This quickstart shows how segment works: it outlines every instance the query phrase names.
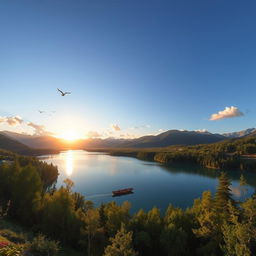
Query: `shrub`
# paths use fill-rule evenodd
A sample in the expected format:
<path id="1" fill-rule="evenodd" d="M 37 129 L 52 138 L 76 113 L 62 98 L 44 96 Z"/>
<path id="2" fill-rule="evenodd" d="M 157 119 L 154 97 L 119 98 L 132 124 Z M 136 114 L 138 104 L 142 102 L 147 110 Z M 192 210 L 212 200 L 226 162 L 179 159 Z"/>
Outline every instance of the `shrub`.
<path id="1" fill-rule="evenodd" d="M 23 250 L 24 252 L 23 246 L 19 245 L 10 244 L 2 248 L 0 248 L 0 256 L 22 256 L 23 254 Z"/>
<path id="2" fill-rule="evenodd" d="M 8 229 L 5 229 L 0 231 L 0 235 L 4 237 L 10 241 L 14 243 L 25 243 L 26 241 L 25 236 L 21 233 L 22 234 L 18 234 Z"/>
<path id="3" fill-rule="evenodd" d="M 38 236 L 34 238 L 30 244 L 28 246 L 28 252 L 29 252 L 36 256 L 36 255 L 41 256 L 53 256 L 57 254 L 59 250 L 59 242 L 47 239 L 44 235 L 40 234 Z"/>
<path id="4" fill-rule="evenodd" d="M 0 249 L 9 245 L 10 243 L 7 241 L 0 241 Z"/>

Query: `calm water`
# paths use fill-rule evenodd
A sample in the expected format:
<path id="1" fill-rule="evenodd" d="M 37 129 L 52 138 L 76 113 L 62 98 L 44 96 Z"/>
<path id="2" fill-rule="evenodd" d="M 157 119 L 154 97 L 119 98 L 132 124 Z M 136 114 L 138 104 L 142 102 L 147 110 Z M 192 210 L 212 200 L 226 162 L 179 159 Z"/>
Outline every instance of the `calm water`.
<path id="1" fill-rule="evenodd" d="M 191 206 L 194 199 L 200 197 L 203 191 L 208 190 L 215 192 L 219 172 L 212 170 L 185 166 L 173 167 L 167 167 L 157 163 L 138 160 L 134 158 L 124 157 L 115 157 L 100 153 L 95 153 L 78 150 L 69 150 L 56 155 L 52 155 L 41 157 L 42 160 L 57 165 L 60 173 L 57 184 L 58 187 L 62 185 L 64 179 L 69 178 L 73 180 L 75 185 L 73 190 L 82 193 L 88 200 L 92 200 L 96 206 L 103 202 L 108 202 L 113 200 L 119 203 L 127 200 L 132 203 L 132 212 L 136 211 L 141 208 L 148 210 L 155 206 L 159 207 L 164 212 L 169 203 L 184 208 Z M 240 171 L 227 172 L 232 182 L 231 189 L 235 199 L 242 200 L 251 195 L 256 187 L 256 174 L 252 173 L 248 173 L 244 175 L 249 185 L 244 188 L 239 186 Z M 133 186 L 135 193 L 119 197 L 112 197 L 111 191 L 120 189 Z"/>

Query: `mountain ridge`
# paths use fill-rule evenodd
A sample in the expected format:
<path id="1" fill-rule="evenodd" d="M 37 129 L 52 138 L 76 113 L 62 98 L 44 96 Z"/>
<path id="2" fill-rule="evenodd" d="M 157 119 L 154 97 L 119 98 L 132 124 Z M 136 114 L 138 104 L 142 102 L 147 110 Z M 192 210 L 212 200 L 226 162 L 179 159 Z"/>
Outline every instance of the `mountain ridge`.
<path id="1" fill-rule="evenodd" d="M 256 134 L 256 128 L 249 128 L 244 130 L 236 132 L 219 134 L 217 133 L 211 133 L 205 130 L 201 131 L 196 131 L 180 130 L 174 129 L 166 131 L 157 135 L 148 135 L 133 139 L 113 138 L 108 138 L 104 139 L 98 138 L 92 138 L 69 143 L 61 139 L 51 136 L 38 136 L 23 134 L 7 131 L 0 131 L 0 135 L 1 134 L 22 144 L 28 148 L 41 149 L 66 150 L 67 149 L 82 149 L 105 148 L 141 148 L 164 147 L 176 145 L 189 145 L 206 144 L 213 143 L 229 139 L 233 139 L 240 138 L 245 136 L 249 136 L 252 134 Z M 17 148 L 22 147 L 19 143 L 19 145 Z"/>

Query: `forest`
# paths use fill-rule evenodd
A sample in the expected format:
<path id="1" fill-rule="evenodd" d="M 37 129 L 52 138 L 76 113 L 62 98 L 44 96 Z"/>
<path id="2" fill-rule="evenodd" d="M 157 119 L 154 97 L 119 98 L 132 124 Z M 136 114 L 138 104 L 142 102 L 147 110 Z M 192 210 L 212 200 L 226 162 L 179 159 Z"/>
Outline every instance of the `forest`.
<path id="1" fill-rule="evenodd" d="M 40 161 L 32 157 L 26 157 L 10 154 L 12 162 L 0 164 L 0 256 L 41 255 L 41 256 L 58 255 L 119 256 L 182 255 L 229 255 L 247 256 L 256 254 L 256 199 L 254 195 L 245 202 L 237 202 L 232 199 L 229 187 L 231 182 L 224 172 L 220 173 L 218 186 L 215 195 L 206 190 L 199 199 L 195 199 L 193 206 L 185 210 L 169 205 L 166 211 L 161 213 L 159 209 L 155 207 L 147 212 L 140 210 L 134 214 L 130 214 L 131 205 L 128 201 L 119 206 L 114 202 L 103 204 L 99 207 L 94 207 L 93 203 L 77 192 L 73 192 L 74 183 L 70 179 L 65 180 L 65 185 L 56 190 L 55 185 L 58 174 L 57 168 Z M 4 228 L 4 224 L 9 222 L 17 224 L 32 232 L 30 237 L 8 228 Z M 247 181 L 241 176 L 240 185 L 245 186 Z"/>
<path id="2" fill-rule="evenodd" d="M 252 171 L 256 170 L 256 136 L 249 136 L 238 139 L 232 139 L 210 144 L 204 144 L 192 146 L 173 146 L 162 148 L 133 149 L 97 149 L 97 151 L 102 151 L 107 152 L 111 155 L 116 156 L 126 156 L 135 157 L 139 159 L 159 162 L 168 165 L 170 165 L 182 163 L 193 164 L 208 168 L 232 170 Z"/>

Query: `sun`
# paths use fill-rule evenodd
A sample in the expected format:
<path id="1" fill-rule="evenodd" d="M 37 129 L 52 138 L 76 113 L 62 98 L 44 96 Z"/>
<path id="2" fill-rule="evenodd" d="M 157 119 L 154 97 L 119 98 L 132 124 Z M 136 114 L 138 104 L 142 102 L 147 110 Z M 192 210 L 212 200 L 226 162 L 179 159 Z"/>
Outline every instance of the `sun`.
<path id="1" fill-rule="evenodd" d="M 66 131 L 64 132 L 58 136 L 58 137 L 70 142 L 76 141 L 76 140 L 80 139 L 80 137 L 78 133 L 74 131 Z"/>

